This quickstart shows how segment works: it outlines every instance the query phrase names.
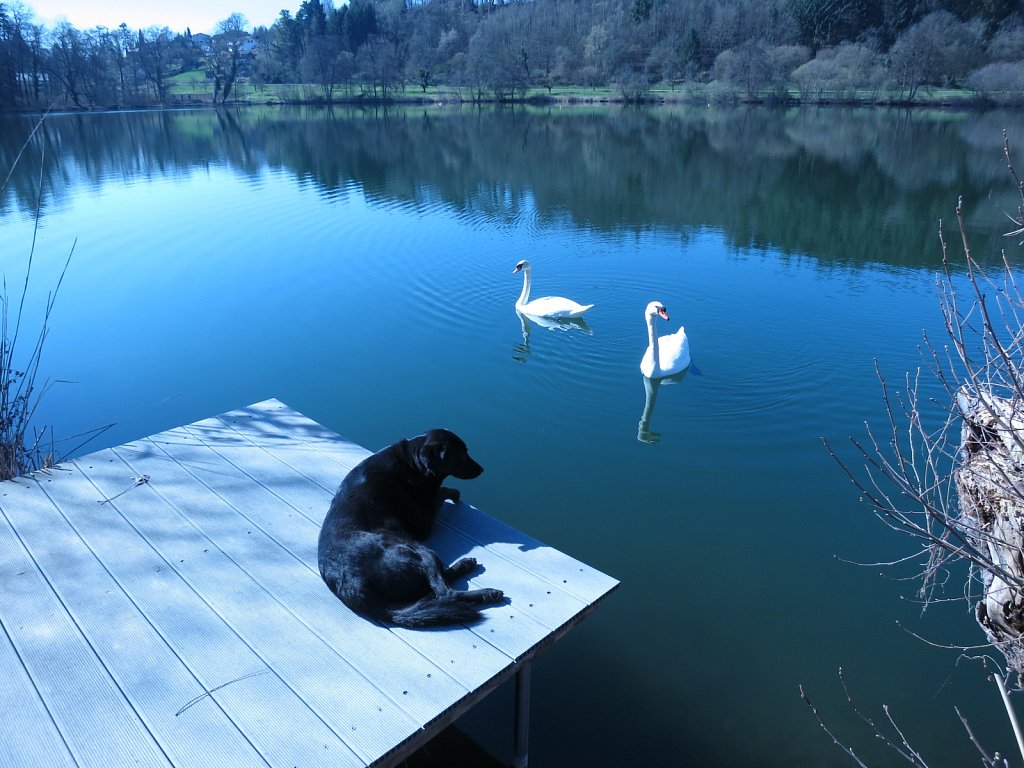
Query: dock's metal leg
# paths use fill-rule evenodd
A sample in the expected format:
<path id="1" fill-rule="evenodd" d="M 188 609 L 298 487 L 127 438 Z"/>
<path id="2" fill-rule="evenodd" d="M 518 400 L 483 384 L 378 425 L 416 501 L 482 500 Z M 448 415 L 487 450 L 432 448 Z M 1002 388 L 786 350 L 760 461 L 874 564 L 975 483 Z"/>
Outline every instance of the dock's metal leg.
<path id="1" fill-rule="evenodd" d="M 528 762 L 530 684 L 530 663 L 526 662 L 517 672 L 515 678 L 515 708 L 514 727 L 515 731 L 514 754 L 514 768 L 527 768 Z"/>

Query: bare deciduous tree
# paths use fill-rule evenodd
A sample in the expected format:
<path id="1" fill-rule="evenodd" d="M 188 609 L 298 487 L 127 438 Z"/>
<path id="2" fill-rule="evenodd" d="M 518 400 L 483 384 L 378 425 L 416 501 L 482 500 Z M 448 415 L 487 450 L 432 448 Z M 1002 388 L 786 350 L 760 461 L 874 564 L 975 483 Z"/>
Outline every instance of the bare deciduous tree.
<path id="1" fill-rule="evenodd" d="M 242 14 L 234 13 L 217 24 L 217 34 L 213 39 L 211 52 L 207 59 L 207 64 L 213 73 L 214 83 L 214 104 L 220 96 L 222 104 L 227 101 L 238 76 L 239 63 L 241 56 L 241 47 L 245 34 L 246 19 Z"/>
<path id="2" fill-rule="evenodd" d="M 139 64 L 148 82 L 152 84 L 158 102 L 162 103 L 166 101 L 169 89 L 165 78 L 170 69 L 171 61 L 171 49 L 173 41 L 173 36 L 167 27 L 152 27 L 144 31 L 140 30 L 138 34 L 137 47 L 137 56 Z"/>

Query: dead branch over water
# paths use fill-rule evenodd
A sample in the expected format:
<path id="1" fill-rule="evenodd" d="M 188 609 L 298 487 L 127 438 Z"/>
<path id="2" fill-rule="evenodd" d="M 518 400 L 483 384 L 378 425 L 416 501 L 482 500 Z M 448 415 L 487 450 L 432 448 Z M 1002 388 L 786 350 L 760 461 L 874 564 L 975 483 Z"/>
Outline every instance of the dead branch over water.
<path id="1" fill-rule="evenodd" d="M 961 199 L 955 209 L 959 243 L 953 253 L 941 221 L 938 228 L 944 268 L 937 278 L 939 304 L 947 337 L 938 344 L 925 335 L 922 349 L 923 369 L 908 375 L 902 389 L 892 389 L 876 364 L 886 416 L 884 432 L 866 425 L 866 440 L 850 439 L 864 465 L 855 468 L 825 441 L 827 449 L 883 523 L 915 542 L 920 594 L 924 607 L 938 600 L 937 593 L 954 567 L 965 562 L 970 568 L 964 595 L 986 637 L 985 656 L 977 657 L 977 647 L 955 646 L 998 668 L 990 675 L 1003 701 L 1018 747 L 1024 758 L 1024 736 L 1009 697 L 1024 688 L 1024 300 L 1013 264 L 1004 251 L 994 267 L 984 267 L 971 251 Z M 865 717 L 855 704 L 839 671 L 850 706 L 904 762 L 926 767 L 923 757 L 912 748 L 885 707 L 885 729 Z M 1015 213 L 1006 213 L 1014 226 L 1007 237 L 1024 235 L 1024 185 L 1016 173 L 1005 131 L 1003 157 L 1022 200 Z M 957 712 L 985 767 L 1009 764 L 999 753 L 988 754 L 976 738 L 965 718 Z M 831 731 L 801 686 L 801 696 L 829 737 L 859 765 L 865 764 Z M 925 385 L 938 382 L 942 397 L 927 398 Z M 898 738 L 887 737 L 883 730 L 894 732 Z"/>

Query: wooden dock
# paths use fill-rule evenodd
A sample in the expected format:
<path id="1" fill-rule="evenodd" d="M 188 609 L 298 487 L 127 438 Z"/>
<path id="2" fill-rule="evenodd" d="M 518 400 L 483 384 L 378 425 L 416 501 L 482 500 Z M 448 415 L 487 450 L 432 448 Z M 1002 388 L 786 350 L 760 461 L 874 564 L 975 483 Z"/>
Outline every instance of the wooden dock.
<path id="1" fill-rule="evenodd" d="M 317 534 L 330 499 L 347 470 L 370 453 L 273 399 L 84 457 L 31 476 L 0 484 L 0 767 L 189 766 L 390 766 L 399 763 L 507 679 L 518 678 L 517 763 L 525 766 L 529 660 L 574 626 L 617 586 L 617 581 L 467 505 L 446 504 L 431 544 L 448 562 L 471 553 L 485 568 L 470 585 L 503 589 L 511 603 L 486 610 L 484 621 L 467 628 L 421 631 L 385 628 L 352 614 L 322 583 L 317 570 Z"/>

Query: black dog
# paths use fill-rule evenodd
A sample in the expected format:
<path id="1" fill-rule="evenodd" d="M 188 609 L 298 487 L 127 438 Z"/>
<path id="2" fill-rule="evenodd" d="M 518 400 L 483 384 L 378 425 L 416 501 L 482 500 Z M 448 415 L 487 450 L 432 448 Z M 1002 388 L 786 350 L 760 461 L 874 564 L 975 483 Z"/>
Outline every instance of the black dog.
<path id="1" fill-rule="evenodd" d="M 428 538 L 442 503 L 447 499 L 458 501 L 459 491 L 441 486 L 448 475 L 464 480 L 478 477 L 484 469 L 470 457 L 465 443 L 451 431 L 437 429 L 387 447 L 360 462 L 344 479 L 332 501 L 319 536 L 318 559 L 320 574 L 331 590 L 351 609 L 371 618 L 405 627 L 422 627 L 469 622 L 480 618 L 480 607 L 501 602 L 505 595 L 498 589 L 454 591 L 451 584 L 477 567 L 476 559 L 465 557 L 446 569 L 435 552 L 419 542 Z"/>

